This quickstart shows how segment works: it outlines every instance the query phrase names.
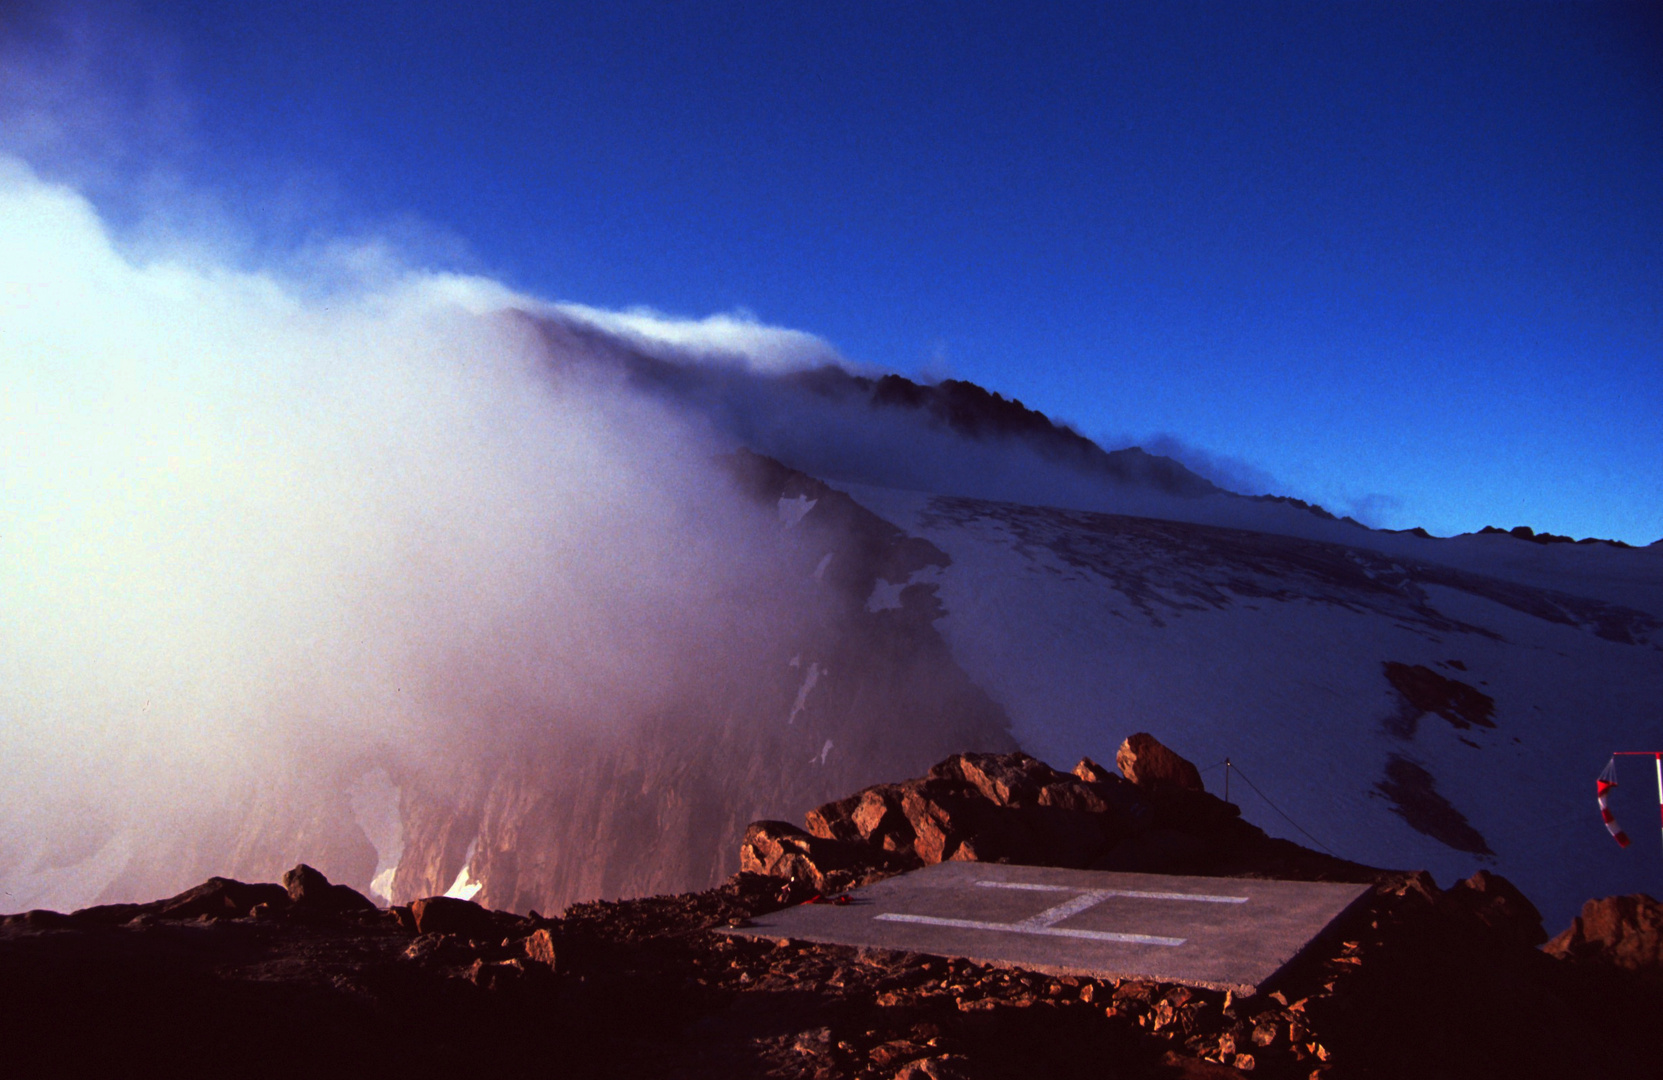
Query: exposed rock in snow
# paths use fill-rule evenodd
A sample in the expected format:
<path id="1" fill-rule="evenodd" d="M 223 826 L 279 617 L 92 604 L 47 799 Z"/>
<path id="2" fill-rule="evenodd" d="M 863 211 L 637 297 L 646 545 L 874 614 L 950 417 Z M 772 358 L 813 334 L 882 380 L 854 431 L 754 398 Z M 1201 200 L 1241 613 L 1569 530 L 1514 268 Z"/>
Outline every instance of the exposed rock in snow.
<path id="1" fill-rule="evenodd" d="M 1423 541 L 1386 552 L 1365 529 L 1346 544 L 1243 528 L 860 487 L 851 491 L 863 504 L 945 552 L 951 559 L 932 578 L 944 615 L 938 624 L 957 661 L 1008 712 L 1017 742 L 1038 757 L 1111 760 L 1125 731 L 1160 730 L 1169 746 L 1210 768 L 1202 778 L 1218 789 L 1224 758 L 1232 759 L 1232 799 L 1270 833 L 1314 842 L 1371 865 L 1426 865 L 1443 880 L 1461 879 L 1483 865 L 1519 881 L 1554 920 L 1571 918 L 1585 890 L 1628 893 L 1644 886 L 1647 868 L 1605 839 L 1587 791 L 1614 744 L 1643 745 L 1654 736 L 1663 687 L 1663 620 L 1654 601 L 1659 563 L 1649 552 L 1584 545 L 1539 546 L 1491 536 Z"/>

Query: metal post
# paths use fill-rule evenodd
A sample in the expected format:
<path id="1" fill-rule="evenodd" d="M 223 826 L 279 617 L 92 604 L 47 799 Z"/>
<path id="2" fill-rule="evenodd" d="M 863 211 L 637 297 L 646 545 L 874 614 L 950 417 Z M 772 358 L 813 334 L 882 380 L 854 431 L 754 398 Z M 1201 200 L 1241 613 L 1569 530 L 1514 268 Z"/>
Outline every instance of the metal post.
<path id="1" fill-rule="evenodd" d="M 1231 762 L 1227 756 L 1224 763 L 1225 767 L 1224 802 L 1229 803 L 1229 794 Z M 1663 755 L 1660 755 L 1660 802 L 1663 802 Z"/>
<path id="2" fill-rule="evenodd" d="M 1659 801 L 1660 819 L 1663 819 L 1663 751 L 1656 754 L 1655 761 L 1657 773 L 1657 777 Z M 1660 820 L 1660 824 L 1663 824 L 1663 820 Z"/>

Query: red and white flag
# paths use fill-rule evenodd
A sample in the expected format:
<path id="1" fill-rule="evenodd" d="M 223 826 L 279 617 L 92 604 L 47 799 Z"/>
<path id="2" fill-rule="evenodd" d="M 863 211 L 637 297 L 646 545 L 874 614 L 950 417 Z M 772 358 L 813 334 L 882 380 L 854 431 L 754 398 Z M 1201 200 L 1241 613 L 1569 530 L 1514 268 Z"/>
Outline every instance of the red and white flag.
<path id="1" fill-rule="evenodd" d="M 1608 793 L 1618 785 L 1615 776 L 1615 758 L 1613 755 L 1597 780 L 1597 798 L 1602 819 L 1608 830 L 1621 847 L 1626 848 L 1631 843 L 1630 839 L 1617 822 L 1607 802 Z"/>

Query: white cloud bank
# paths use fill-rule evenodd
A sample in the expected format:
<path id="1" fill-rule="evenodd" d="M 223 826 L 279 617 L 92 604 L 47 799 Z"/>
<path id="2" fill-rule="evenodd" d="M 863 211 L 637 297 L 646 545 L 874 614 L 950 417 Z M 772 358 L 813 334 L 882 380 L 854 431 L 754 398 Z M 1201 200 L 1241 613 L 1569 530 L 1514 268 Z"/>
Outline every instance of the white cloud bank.
<path id="1" fill-rule="evenodd" d="M 670 693 L 688 641 L 730 641 L 734 576 L 757 530 L 709 462 L 712 446 L 663 408 L 618 390 L 605 367 L 561 363 L 514 309 L 544 306 L 487 280 L 402 269 L 372 251 L 355 278 L 335 251 L 328 291 L 222 265 L 200 248 L 145 262 L 124 255 L 89 202 L 12 158 L 0 158 L 0 751 L 0 910 L 80 902 L 124 863 L 127 849 L 215 814 L 261 778 L 340 768 L 376 747 L 439 758 L 472 740 L 511 740 L 517 724 L 559 722 L 605 731 Z M 630 314 L 620 324 L 668 342 L 775 366 L 814 339 L 731 320 L 687 324 Z"/>

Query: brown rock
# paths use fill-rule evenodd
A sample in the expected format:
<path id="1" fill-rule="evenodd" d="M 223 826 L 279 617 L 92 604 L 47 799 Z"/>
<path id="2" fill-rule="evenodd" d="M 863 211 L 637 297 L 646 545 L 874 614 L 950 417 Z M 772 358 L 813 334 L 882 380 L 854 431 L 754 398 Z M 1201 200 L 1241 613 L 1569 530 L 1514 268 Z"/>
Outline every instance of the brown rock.
<path id="1" fill-rule="evenodd" d="M 927 817 L 913 820 L 916 834 L 913 849 L 916 856 L 926 865 L 932 865 L 949 859 L 959 846 L 959 838 L 943 828 L 934 820 Z"/>
<path id="2" fill-rule="evenodd" d="M 1083 757 L 1073 770 L 1073 775 L 1089 783 L 1098 783 L 1120 778 L 1106 768 L 1088 757 Z"/>
<path id="3" fill-rule="evenodd" d="M 912 829 L 901 809 L 901 789 L 894 785 L 876 785 L 845 799 L 823 805 L 804 815 L 808 833 L 818 838 L 846 842 L 867 842 L 892 852 L 902 850 L 910 846 L 914 838 Z"/>
<path id="4" fill-rule="evenodd" d="M 436 896 L 415 900 L 410 906 L 417 932 L 421 934 L 449 934 L 467 938 L 492 939 L 498 928 L 490 913 L 473 901 L 450 897 Z"/>
<path id="5" fill-rule="evenodd" d="M 1507 879 L 1480 869 L 1468 879 L 1453 886 L 1446 895 L 1453 901 L 1470 911 L 1489 928 L 1505 938 L 1533 948 L 1547 940 L 1540 913 L 1524 894 Z"/>
<path id="6" fill-rule="evenodd" d="M 807 831 L 813 836 L 829 840 L 852 841 L 861 839 L 862 835 L 854 820 L 854 813 L 867 793 L 863 792 L 847 798 L 828 803 L 809 811 L 805 816 Z"/>
<path id="7" fill-rule="evenodd" d="M 997 807 L 977 791 L 961 782 L 956 783 L 941 777 L 933 777 L 922 782 L 910 781 L 902 786 L 901 810 L 914 834 L 913 852 L 923 864 L 930 865 L 951 859 L 960 844 L 968 838 L 996 824 Z M 989 836 L 981 847 L 990 851 L 997 841 Z"/>
<path id="8" fill-rule="evenodd" d="M 898 1070 L 894 1075 L 894 1080 L 970 1080 L 969 1059 L 960 1055 L 946 1054 L 909 1062 Z"/>
<path id="9" fill-rule="evenodd" d="M 1442 894 L 1429 872 L 1422 870 L 1404 876 L 1400 882 L 1391 888 L 1393 895 L 1409 900 L 1418 906 L 1434 904 Z"/>
<path id="10" fill-rule="evenodd" d="M 956 846 L 948 857 L 948 861 L 971 862 L 1002 862 L 1019 861 L 1024 849 L 1031 850 L 1033 845 L 1022 843 L 1020 839 L 1015 839 L 1007 832 L 997 832 L 989 830 L 981 832 L 966 838 Z"/>
<path id="11" fill-rule="evenodd" d="M 985 798 L 997 805 L 1018 807 L 1036 804 L 1042 787 L 1061 778 L 1049 765 L 1022 753 L 1002 754 L 966 753 L 946 760 L 931 769 L 931 777 L 960 779 L 972 786 Z"/>
<path id="12" fill-rule="evenodd" d="M 327 892 L 331 884 L 325 875 L 308 865 L 301 863 L 292 868 L 283 875 L 282 881 L 290 900 L 298 902 L 307 897 L 315 898 Z"/>
<path id="13" fill-rule="evenodd" d="M 47 909 L 32 909 L 25 912 L 0 916 L 0 926 L 15 927 L 26 927 L 32 929 L 45 929 L 68 928 L 77 925 L 75 917 Z"/>
<path id="14" fill-rule="evenodd" d="M 1074 811 L 1104 814 L 1111 812 L 1112 808 L 1107 798 L 1093 785 L 1072 779 L 1050 784 L 1039 790 L 1038 805 Z"/>
<path id="15" fill-rule="evenodd" d="M 223 877 L 212 877 L 203 883 L 164 901 L 153 913 L 158 917 L 171 919 L 210 918 L 233 918 L 247 916 L 255 906 L 265 903 L 287 908 L 291 899 L 281 886 L 268 883 L 246 883 Z"/>
<path id="16" fill-rule="evenodd" d="M 1136 733 L 1126 739 L 1117 752 L 1117 765 L 1127 779 L 1141 788 L 1152 789 L 1170 787 L 1199 792 L 1205 790 L 1198 770 L 1195 765 L 1166 747 L 1148 733 Z"/>
<path id="17" fill-rule="evenodd" d="M 832 1043 L 832 1033 L 830 1027 L 820 1027 L 799 1032 L 792 1041 L 791 1048 L 798 1053 L 811 1058 L 817 1058 L 829 1054 Z"/>
<path id="18" fill-rule="evenodd" d="M 522 947 L 528 960 L 545 966 L 551 971 L 556 969 L 556 950 L 553 937 L 548 929 L 544 928 L 534 932 L 523 941 Z"/>
<path id="19" fill-rule="evenodd" d="M 1194 1057 L 1176 1050 L 1168 1050 L 1160 1059 L 1164 1075 L 1179 1080 L 1239 1080 L 1239 1073 L 1228 1067 Z M 1246 1068 L 1252 1068 L 1250 1057 Z M 1244 1058 L 1249 1055 L 1237 1055 Z"/>
<path id="20" fill-rule="evenodd" d="M 1543 951 L 1563 959 L 1608 965 L 1656 978 L 1663 978 L 1663 904 L 1645 893 L 1588 900 L 1568 929 L 1548 942 Z"/>
<path id="21" fill-rule="evenodd" d="M 826 888 L 829 875 L 837 872 L 855 870 L 863 865 L 864 852 L 855 845 L 814 836 L 785 822 L 775 821 L 757 821 L 748 827 L 740 849 L 740 871 L 808 882 L 816 888 Z"/>
<path id="22" fill-rule="evenodd" d="M 925 866 L 948 860 L 1002 862 L 1087 867 L 1118 842 L 1148 827 L 1153 812 L 1146 798 L 1126 779 L 1101 773 L 1089 761 L 1081 766 L 1098 780 L 1062 773 L 1026 754 L 965 753 L 941 761 L 922 779 L 870 787 L 850 798 L 823 805 L 806 815 L 808 835 L 821 841 L 868 845 L 875 850 L 851 856 L 874 868 L 903 869 L 913 860 Z M 747 869 L 802 854 L 824 871 L 825 864 L 805 850 L 801 842 L 784 840 L 775 828 L 772 839 L 790 850 L 755 851 Z M 798 864 L 792 871 L 803 878 L 807 870 Z"/>
<path id="23" fill-rule="evenodd" d="M 903 786 L 902 811 L 915 835 L 913 851 L 925 865 L 932 865 L 946 860 L 962 839 L 962 833 L 953 827 L 951 812 L 930 796 L 925 785 L 908 784 Z"/>
<path id="24" fill-rule="evenodd" d="M 923 1048 L 912 1042 L 904 1040 L 895 1040 L 873 1047 L 868 1056 L 872 1063 L 881 1068 L 888 1068 L 901 1062 L 917 1058 L 924 1052 Z"/>
<path id="25" fill-rule="evenodd" d="M 890 836 L 910 838 L 911 831 L 904 814 L 900 811 L 899 800 L 889 790 L 873 788 L 861 793 L 860 801 L 852 815 L 852 821 L 862 839 L 881 841 Z"/>
<path id="26" fill-rule="evenodd" d="M 523 982 L 526 974 L 523 963 L 518 959 L 512 959 L 496 962 L 476 959 L 465 973 L 465 979 L 484 989 L 500 991 Z"/>
<path id="27" fill-rule="evenodd" d="M 358 910 L 377 910 L 375 903 L 346 885 L 333 884 L 320 872 L 305 863 L 297 865 L 283 875 L 283 885 L 296 910 L 310 912 L 344 912 Z"/>
<path id="28" fill-rule="evenodd" d="M 455 937 L 441 933 L 429 933 L 417 936 L 403 952 L 404 959 L 428 964 L 447 966 L 470 961 L 478 957 L 471 948 L 458 942 Z"/>

